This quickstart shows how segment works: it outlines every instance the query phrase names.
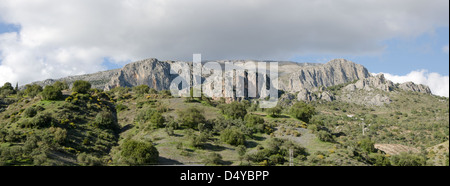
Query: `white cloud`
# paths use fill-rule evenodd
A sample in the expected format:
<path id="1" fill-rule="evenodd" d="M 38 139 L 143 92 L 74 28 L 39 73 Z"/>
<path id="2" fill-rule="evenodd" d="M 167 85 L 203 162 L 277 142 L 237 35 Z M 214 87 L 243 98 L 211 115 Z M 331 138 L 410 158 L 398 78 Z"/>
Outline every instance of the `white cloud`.
<path id="1" fill-rule="evenodd" d="M 413 71 L 404 76 L 398 75 L 394 75 L 387 73 L 382 73 L 384 74 L 386 79 L 390 80 L 395 83 L 413 82 L 417 84 L 423 84 L 429 86 L 433 94 L 441 96 L 449 97 L 449 76 L 443 76 L 437 73 L 429 73 L 428 71 L 424 70 L 416 70 L 418 71 Z"/>
<path id="2" fill-rule="evenodd" d="M 445 45 L 442 49 L 444 53 L 449 54 L 449 45 Z"/>
<path id="3" fill-rule="evenodd" d="M 21 26 L 18 34 L 10 33 L 0 34 L 0 84 L 6 81 L 28 83 L 32 81 L 98 71 L 104 69 L 101 64 L 105 57 L 118 63 L 153 57 L 164 60 L 191 60 L 192 53 L 202 53 L 205 59 L 269 59 L 286 60 L 296 55 L 311 54 L 365 55 L 379 53 L 385 49 L 381 41 L 397 37 L 415 37 L 424 33 L 431 32 L 438 27 L 449 25 L 449 0 L 376 0 L 362 0 L 358 1 L 344 0 L 317 0 L 313 1 L 287 0 L 234 0 L 222 1 L 200 0 L 94 0 L 42 0 L 38 1 L 16 0 L 0 0 L 0 21 Z"/>

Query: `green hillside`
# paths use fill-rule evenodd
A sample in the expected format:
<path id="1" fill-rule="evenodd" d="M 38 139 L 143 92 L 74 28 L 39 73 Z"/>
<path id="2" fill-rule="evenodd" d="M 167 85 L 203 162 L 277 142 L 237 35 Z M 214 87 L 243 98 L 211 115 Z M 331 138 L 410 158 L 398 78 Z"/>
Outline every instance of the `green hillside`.
<path id="1" fill-rule="evenodd" d="M 290 151 L 293 155 L 291 163 L 298 166 L 310 166 L 413 165 L 448 165 L 449 102 L 448 98 L 403 91 L 388 92 L 384 93 L 391 98 L 392 103 L 381 106 L 365 106 L 360 104 L 337 101 L 314 101 L 310 103 L 279 103 L 286 106 L 270 109 L 260 109 L 256 100 L 226 103 L 224 99 L 215 101 L 205 97 L 199 98 L 173 98 L 168 91 L 157 91 L 144 85 L 132 88 L 119 87 L 109 91 L 90 89 L 90 83 L 79 81 L 71 91 L 65 83 L 59 82 L 51 87 L 28 86 L 25 90 L 18 90 L 6 85 L 1 88 L 0 101 L 0 165 L 100 165 L 104 166 L 127 165 L 173 165 L 180 164 L 203 165 L 246 165 L 259 166 L 290 165 Z M 393 155 L 375 148 L 375 144 L 397 144 L 420 150 L 418 152 L 404 152 Z M 437 153 L 438 145 L 445 142 L 447 146 Z M 335 92 L 338 96 L 340 90 L 336 88 Z"/>

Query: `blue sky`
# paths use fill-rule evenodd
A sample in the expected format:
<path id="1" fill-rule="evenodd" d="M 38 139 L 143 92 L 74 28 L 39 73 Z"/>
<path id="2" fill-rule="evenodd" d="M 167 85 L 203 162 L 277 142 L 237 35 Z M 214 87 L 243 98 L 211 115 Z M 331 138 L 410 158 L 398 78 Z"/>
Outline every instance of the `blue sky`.
<path id="1" fill-rule="evenodd" d="M 0 34 L 3 33 L 12 32 L 16 32 L 20 31 L 20 26 L 19 26 L 12 24 L 8 24 L 1 22 L 0 23 Z"/>
<path id="2" fill-rule="evenodd" d="M 365 66 L 370 72 L 375 73 L 384 72 L 399 75 L 405 75 L 415 70 L 426 70 L 430 72 L 434 72 L 448 76 L 449 74 L 449 54 L 443 48 L 449 44 L 449 27 L 441 27 L 430 33 L 425 33 L 417 37 L 411 38 L 394 38 L 382 42 L 382 44 L 385 48 L 384 51 L 379 54 L 371 55 L 360 55 L 356 56 L 348 55 L 332 55 L 328 54 L 314 55 L 299 56 L 291 58 L 290 60 L 298 62 L 314 62 L 325 63 L 332 59 L 339 58 L 345 58 Z"/>

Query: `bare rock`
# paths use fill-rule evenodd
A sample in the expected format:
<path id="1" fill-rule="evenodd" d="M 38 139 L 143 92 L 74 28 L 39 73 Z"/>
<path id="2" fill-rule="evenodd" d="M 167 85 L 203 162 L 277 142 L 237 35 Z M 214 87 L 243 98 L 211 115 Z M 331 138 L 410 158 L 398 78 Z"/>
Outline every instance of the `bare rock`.
<path id="1" fill-rule="evenodd" d="M 298 92 L 304 89 L 311 90 L 318 87 L 327 87 L 342 84 L 356 80 L 371 77 L 367 69 L 363 66 L 344 59 L 336 59 L 322 65 L 308 66 L 304 66 L 299 68 L 298 72 L 293 73 L 289 78 L 288 84 L 283 86 L 285 91 L 294 92 Z"/>
<path id="2" fill-rule="evenodd" d="M 327 91 L 323 91 L 325 92 L 321 92 L 319 95 L 319 99 L 330 102 L 334 100 L 335 100 L 335 98 L 333 94 Z"/>
<path id="3" fill-rule="evenodd" d="M 399 85 L 399 88 L 406 91 L 411 91 L 423 93 L 427 94 L 431 94 L 431 91 L 429 87 L 425 85 L 420 84 L 416 84 L 412 82 L 407 82 Z"/>

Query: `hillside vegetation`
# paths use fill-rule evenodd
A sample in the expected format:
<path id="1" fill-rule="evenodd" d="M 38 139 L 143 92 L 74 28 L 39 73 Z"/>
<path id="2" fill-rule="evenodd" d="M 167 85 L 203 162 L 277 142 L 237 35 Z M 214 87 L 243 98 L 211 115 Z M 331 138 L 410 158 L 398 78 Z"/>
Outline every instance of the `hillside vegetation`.
<path id="1" fill-rule="evenodd" d="M 173 165 L 180 164 L 203 165 L 243 165 L 262 166 L 289 165 L 291 151 L 293 155 L 291 163 L 298 166 L 350 166 L 354 165 L 397 166 L 448 165 L 449 107 L 449 98 L 404 91 L 386 92 L 393 102 L 380 106 L 370 106 L 339 101 L 313 101 L 309 103 L 299 102 L 294 99 L 287 103 L 280 102 L 278 107 L 271 109 L 260 109 L 257 100 L 246 100 L 227 103 L 223 100 L 214 100 L 205 97 L 197 98 L 173 98 L 168 91 L 157 91 L 144 85 L 131 88 L 117 87 L 109 91 L 92 89 L 90 82 L 76 81 L 71 90 L 66 82 L 57 82 L 50 86 L 28 85 L 25 90 L 19 90 L 6 83 L 0 90 L 0 165 L 12 166 L 17 165 L 100 165 L 104 166 L 127 165 Z M 338 96 L 343 86 L 338 86 L 332 89 Z"/>

